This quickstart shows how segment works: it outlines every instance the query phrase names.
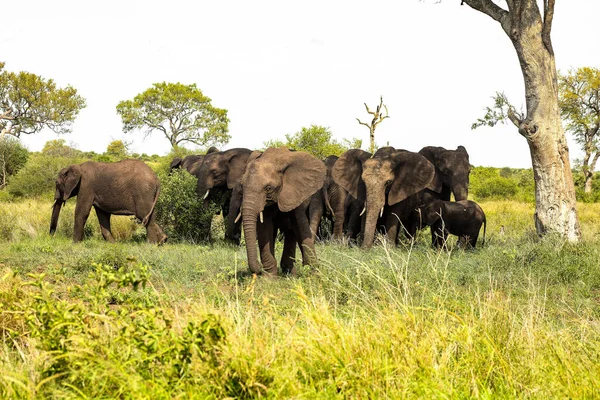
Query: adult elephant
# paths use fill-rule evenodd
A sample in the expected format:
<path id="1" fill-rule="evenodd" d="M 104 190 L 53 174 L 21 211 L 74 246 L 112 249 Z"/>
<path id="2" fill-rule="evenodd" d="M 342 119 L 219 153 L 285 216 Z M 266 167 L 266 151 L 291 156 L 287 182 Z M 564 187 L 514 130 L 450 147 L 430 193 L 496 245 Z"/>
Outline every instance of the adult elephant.
<path id="1" fill-rule="evenodd" d="M 210 147 L 206 153 L 206 154 L 202 154 L 188 155 L 182 159 L 178 157 L 174 158 L 170 165 L 170 173 L 175 169 L 184 169 L 190 173 L 194 175 L 203 162 L 205 155 L 220 151 L 215 147 Z"/>
<path id="2" fill-rule="evenodd" d="M 312 195 L 308 210 L 308 214 L 311 231 L 315 240 L 321 223 L 322 217 L 327 217 L 333 224 L 333 238 L 338 240 L 343 237 L 345 206 L 348 192 L 340 186 L 336 184 L 331 175 L 332 168 L 339 157 L 334 155 L 329 155 L 323 162 L 326 169 L 326 175 L 324 183 L 321 190 Z"/>
<path id="3" fill-rule="evenodd" d="M 161 244 L 167 237 L 155 220 L 154 210 L 160 191 L 160 184 L 158 178 L 151 168 L 141 161 L 135 160 L 125 160 L 113 163 L 94 162 L 90 161 L 70 166 L 61 170 L 56 180 L 55 200 L 51 219 L 50 234 L 54 234 L 62 205 L 71 197 L 77 196 L 77 202 L 75 211 L 74 242 L 82 241 L 84 227 L 92 207 L 95 209 L 104 239 L 110 242 L 114 241 L 110 227 L 110 221 L 111 215 L 135 215 L 147 229 L 148 242 Z"/>
<path id="4" fill-rule="evenodd" d="M 435 168 L 425 157 L 419 154 L 404 150 L 398 150 L 389 146 L 380 149 L 374 154 L 358 149 L 349 150 L 342 154 L 335 164 L 332 173 L 334 180 L 355 198 L 365 202 L 366 215 L 363 222 L 363 248 L 370 248 L 373 244 L 378 218 L 385 216 L 383 223 L 389 240 L 395 241 L 400 223 L 398 216 L 402 211 L 402 201 L 414 194 L 430 186 L 435 175 Z"/>
<path id="5" fill-rule="evenodd" d="M 428 146 L 420 150 L 419 153 L 429 160 L 435 167 L 435 175 L 432 186 L 432 190 L 428 192 L 431 195 L 432 199 L 425 198 L 424 201 L 428 202 L 434 199 L 439 199 L 449 201 L 451 193 L 454 194 L 455 201 L 466 200 L 468 196 L 469 175 L 471 169 L 468 152 L 464 146 L 458 146 L 456 150 L 448 150 L 442 147 Z"/>
<path id="6" fill-rule="evenodd" d="M 284 147 L 279 148 L 268 148 L 264 153 L 254 152 L 250 158 L 242 182 L 243 191 L 242 216 L 249 268 L 253 273 L 260 274 L 264 271 L 271 275 L 278 275 L 277 264 L 274 253 L 274 245 L 277 229 L 284 230 L 284 247 L 281 263 L 283 273 L 294 273 L 295 247 L 297 243 L 300 247 L 304 264 L 313 265 L 316 261 L 316 253 L 306 211 L 310 197 L 322 188 L 326 173 L 326 168 L 322 161 L 303 151 L 293 152 Z M 257 258 L 257 242 L 260 250 L 261 266 Z"/>
<path id="7" fill-rule="evenodd" d="M 218 192 L 227 192 L 225 197 L 226 201 L 221 205 L 223 209 L 223 216 L 226 221 L 226 226 L 225 239 L 239 246 L 241 235 L 241 221 L 236 217 L 240 214 L 242 195 L 240 181 L 244 173 L 248 159 L 252 151 L 245 148 L 236 148 L 228 150 L 210 153 L 205 156 L 203 162 L 194 174 L 198 178 L 197 189 L 197 195 L 204 200 L 206 205 L 210 200 L 211 193 L 215 194 Z M 219 197 L 222 198 L 225 196 L 211 196 L 215 198 Z"/>

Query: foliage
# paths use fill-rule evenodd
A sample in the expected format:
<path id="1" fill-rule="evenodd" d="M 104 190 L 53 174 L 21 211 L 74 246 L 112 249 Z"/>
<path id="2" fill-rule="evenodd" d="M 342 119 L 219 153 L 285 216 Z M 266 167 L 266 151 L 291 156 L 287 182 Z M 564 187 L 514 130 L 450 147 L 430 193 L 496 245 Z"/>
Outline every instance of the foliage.
<path id="1" fill-rule="evenodd" d="M 197 178 L 184 170 L 179 169 L 170 174 L 159 170 L 158 174 L 161 184 L 161 192 L 155 208 L 155 213 L 158 223 L 169 237 L 169 241 L 189 241 L 195 243 L 210 241 L 210 229 L 212 218 L 219 209 L 212 204 L 207 207 L 203 207 L 203 201 L 196 195 Z"/>
<path id="2" fill-rule="evenodd" d="M 273 147 L 280 147 L 284 146 L 291 150 L 305 151 L 315 156 L 320 159 L 323 159 L 330 155 L 340 155 L 347 150 L 351 148 L 360 148 L 362 144 L 361 140 L 354 138 L 351 140 L 343 139 L 341 143 L 332 138 L 332 133 L 329 128 L 312 124 L 309 128 L 303 127 L 300 131 L 293 134 L 286 134 L 286 141 L 276 140 L 271 140 L 264 143 L 264 148 Z"/>
<path id="3" fill-rule="evenodd" d="M 174 148 L 187 141 L 200 146 L 207 146 L 221 144 L 226 144 L 229 140 L 227 110 L 213 107 L 210 100 L 195 84 L 187 85 L 163 82 L 157 83 L 131 100 L 121 101 L 117 106 L 117 112 L 123 121 L 123 131 L 144 130 L 146 135 L 150 135 L 154 131 L 162 132 Z"/>
<path id="4" fill-rule="evenodd" d="M 470 193 L 478 200 L 503 199 L 508 199 L 520 201 L 531 202 L 535 201 L 535 190 L 532 169 L 518 169 L 504 168 L 500 169 L 491 167 L 476 167 L 471 171 L 470 178 Z"/>
<path id="5" fill-rule="evenodd" d="M 482 126 L 487 126 L 492 127 L 499 123 L 506 123 L 511 120 L 514 124 L 515 118 L 522 120 L 523 118 L 523 112 L 517 112 L 514 106 L 509 101 L 505 94 L 501 92 L 497 92 L 492 98 L 495 104 L 492 107 L 486 106 L 486 112 L 483 118 L 478 118 L 476 122 L 472 124 L 471 129 L 475 129 Z"/>
<path id="6" fill-rule="evenodd" d="M 583 174 L 587 182 L 586 190 L 591 192 L 591 181 L 595 167 L 600 156 L 600 68 L 581 67 L 575 70 L 569 70 L 567 74 L 559 74 L 559 102 L 561 109 L 561 115 L 566 125 L 566 130 L 572 134 L 576 142 L 581 146 L 584 153 L 584 158 L 581 165 Z"/>
<path id="7" fill-rule="evenodd" d="M 73 87 L 59 88 L 52 79 L 47 80 L 37 75 L 27 72 L 12 73 L 4 70 L 4 63 L 0 62 L 0 134 L 8 134 L 18 137 L 22 134 L 33 134 L 47 127 L 58 134 L 70 132 L 72 123 L 78 115 L 79 111 L 86 106 L 85 100 L 81 97 Z"/>
<path id="8" fill-rule="evenodd" d="M 50 140 L 45 143 L 41 153 L 49 156 L 62 157 L 77 157 L 82 156 L 82 152 L 74 147 L 66 145 L 66 141 L 63 139 L 56 139 L 54 140 Z"/>
<path id="9" fill-rule="evenodd" d="M 12 178 L 10 184 L 6 187 L 10 194 L 19 197 L 32 197 L 44 195 L 53 196 L 55 188 L 55 181 L 59 171 L 64 168 L 72 164 L 84 162 L 85 159 L 78 157 L 69 157 L 53 156 L 41 153 L 32 153 L 24 167 Z"/>
<path id="10" fill-rule="evenodd" d="M 27 150 L 17 139 L 6 136 L 0 136 L 0 189 L 3 189 L 6 185 L 8 181 L 8 177 L 17 173 L 25 164 L 29 155 Z"/>
<path id="11" fill-rule="evenodd" d="M 108 157 L 112 161 L 119 161 L 129 157 L 129 152 L 128 145 L 121 140 L 115 140 L 108 144 L 108 145 L 104 155 Z"/>
<path id="12" fill-rule="evenodd" d="M 501 201 L 482 203 L 489 221 L 487 247 L 473 251 L 435 251 L 429 247 L 427 233 L 405 247 L 376 246 L 368 252 L 331 243 L 317 245 L 321 266 L 309 269 L 298 265 L 299 276 L 289 279 L 264 279 L 248 275 L 244 247 L 168 244 L 159 247 L 134 243 L 109 244 L 99 239 L 75 247 L 69 239 L 43 237 L 1 243 L 0 252 L 4 270 L 0 271 L 0 353 L 0 398 L 12 398 L 524 398 L 594 398 L 600 383 L 600 343 L 598 290 L 600 286 L 600 205 L 581 204 L 579 210 L 585 242 L 575 245 L 550 238 L 539 239 L 531 227 L 534 204 Z"/>

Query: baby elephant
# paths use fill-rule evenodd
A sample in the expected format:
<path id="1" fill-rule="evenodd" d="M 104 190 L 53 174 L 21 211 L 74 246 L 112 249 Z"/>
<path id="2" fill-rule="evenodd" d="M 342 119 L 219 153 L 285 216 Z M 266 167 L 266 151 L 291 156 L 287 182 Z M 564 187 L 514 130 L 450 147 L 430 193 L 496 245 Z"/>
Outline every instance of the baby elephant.
<path id="1" fill-rule="evenodd" d="M 470 247 L 475 248 L 480 229 L 482 224 L 484 225 L 484 231 L 482 245 L 483 246 L 485 242 L 486 222 L 485 214 L 481 207 L 476 203 L 469 200 L 463 200 L 455 202 L 436 200 L 418 208 L 421 218 L 421 226 L 427 225 L 431 227 L 432 241 L 432 246 L 437 247 L 444 246 L 447 240 L 448 234 L 452 234 L 459 237 L 459 245 L 466 245 Z"/>

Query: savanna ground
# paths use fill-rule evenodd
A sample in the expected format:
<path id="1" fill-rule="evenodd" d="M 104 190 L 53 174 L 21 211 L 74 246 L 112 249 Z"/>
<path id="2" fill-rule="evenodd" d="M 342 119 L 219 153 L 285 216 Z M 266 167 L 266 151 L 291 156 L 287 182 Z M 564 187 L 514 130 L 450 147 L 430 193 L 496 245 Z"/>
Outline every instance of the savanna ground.
<path id="1" fill-rule="evenodd" d="M 505 201 L 481 202 L 489 221 L 486 246 L 475 251 L 437 251 L 430 248 L 428 230 L 415 242 L 394 248 L 380 244 L 368 252 L 334 243 L 318 244 L 319 268 L 300 267 L 298 277 L 274 279 L 256 278 L 249 274 L 244 249 L 222 245 L 167 244 L 159 248 L 143 242 L 143 232 L 127 217 L 114 218 L 116 245 L 103 242 L 93 212 L 88 222 L 88 239 L 78 244 L 71 243 L 73 204 L 69 201 L 60 219 L 57 237 L 48 237 L 50 203 L 35 200 L 0 204 L 0 398 L 378 398 L 490 398 L 592 398 L 600 396 L 600 204 L 579 204 L 584 242 L 574 245 L 555 238 L 538 239 L 533 230 L 533 204 Z"/>

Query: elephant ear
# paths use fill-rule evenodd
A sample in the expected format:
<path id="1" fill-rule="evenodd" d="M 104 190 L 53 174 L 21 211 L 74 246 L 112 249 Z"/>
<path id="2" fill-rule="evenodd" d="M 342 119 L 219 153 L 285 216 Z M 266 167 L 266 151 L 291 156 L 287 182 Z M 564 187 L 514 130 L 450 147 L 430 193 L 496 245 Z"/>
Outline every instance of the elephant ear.
<path id="1" fill-rule="evenodd" d="M 422 190 L 428 188 L 435 176 L 435 167 L 422 155 L 408 151 L 400 150 L 391 158 L 394 164 L 395 178 L 390 187 L 388 198 L 388 205 L 393 205 Z"/>
<path id="2" fill-rule="evenodd" d="M 64 187 L 63 200 L 65 201 L 70 198 L 72 193 L 78 185 L 80 181 L 81 177 L 81 171 L 79 165 L 73 165 L 68 168 L 65 174 L 64 179 Z"/>
<path id="3" fill-rule="evenodd" d="M 246 169 L 246 166 L 249 161 L 249 157 L 253 152 L 247 149 L 238 149 L 238 151 L 234 151 L 229 160 L 228 166 L 229 168 L 227 176 L 227 187 L 232 190 L 235 186 L 235 185 L 241 182 L 241 179 Z"/>
<path id="4" fill-rule="evenodd" d="M 178 157 L 177 157 L 173 159 L 170 165 L 170 169 L 180 168 L 182 161 L 182 159 Z"/>
<path id="5" fill-rule="evenodd" d="M 308 153 L 301 151 L 289 152 L 288 163 L 283 169 L 282 186 L 278 199 L 278 206 L 281 212 L 289 212 L 296 208 L 312 195 L 322 188 L 325 179 L 326 171 L 325 165 L 322 161 Z"/>
<path id="6" fill-rule="evenodd" d="M 356 199 L 363 200 L 366 196 L 366 189 L 361 177 L 363 169 L 362 166 L 363 162 L 371 157 L 371 153 L 358 149 L 351 149 L 342 154 L 335 163 L 332 170 L 332 176 L 335 182 L 347 191 Z"/>

